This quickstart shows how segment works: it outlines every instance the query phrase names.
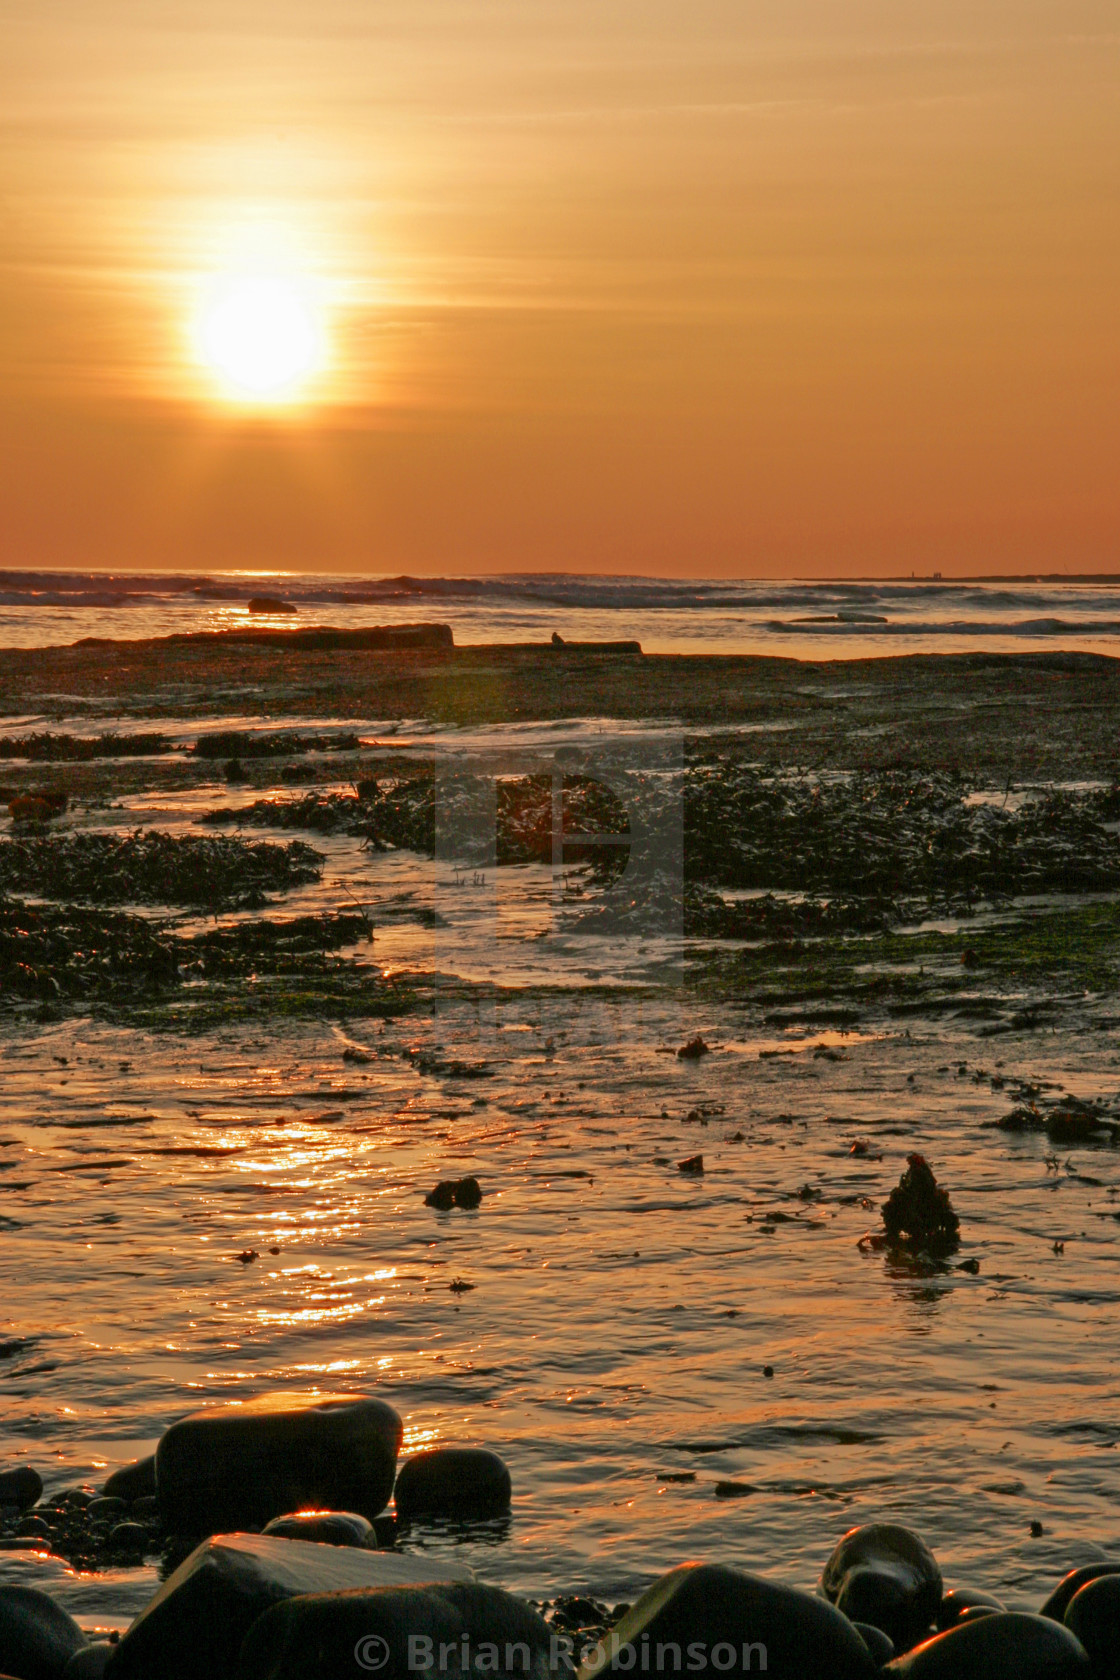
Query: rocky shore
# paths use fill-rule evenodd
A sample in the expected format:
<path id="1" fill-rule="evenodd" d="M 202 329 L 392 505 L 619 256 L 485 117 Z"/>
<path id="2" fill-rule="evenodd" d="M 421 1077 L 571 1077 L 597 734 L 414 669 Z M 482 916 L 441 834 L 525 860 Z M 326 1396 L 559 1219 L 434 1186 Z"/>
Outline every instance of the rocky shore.
<path id="1" fill-rule="evenodd" d="M 13 1680 L 337 1680 L 375 1672 L 396 1680 L 419 1673 L 518 1675 L 664 1673 L 766 1673 L 782 1680 L 867 1680 L 877 1672 L 916 1680 L 1111 1680 L 1120 1648 L 1120 1560 L 1069 1571 L 1035 1611 L 1016 1610 L 965 1583 L 946 1588 L 937 1560 L 917 1533 L 889 1522 L 865 1524 L 840 1537 L 813 1593 L 726 1564 L 686 1562 L 654 1582 L 632 1606 L 573 1596 L 534 1603 L 479 1581 L 449 1557 L 407 1548 L 411 1524 L 438 1518 L 453 1526 L 509 1512 L 513 1494 L 509 1473 L 498 1453 L 447 1445 L 414 1454 L 398 1468 L 403 1423 L 392 1406 L 378 1397 L 317 1398 L 312 1404 L 280 1396 L 194 1412 L 168 1429 L 153 1457 L 121 1468 L 100 1488 L 71 1487 L 43 1501 L 41 1477 L 27 1465 L 0 1471 L 0 1549 L 24 1557 L 23 1581 L 0 1585 L 0 1674 Z M 158 1556 L 162 1583 L 122 1637 L 94 1640 L 35 1582 L 36 1562 L 53 1555 L 86 1570 Z"/>

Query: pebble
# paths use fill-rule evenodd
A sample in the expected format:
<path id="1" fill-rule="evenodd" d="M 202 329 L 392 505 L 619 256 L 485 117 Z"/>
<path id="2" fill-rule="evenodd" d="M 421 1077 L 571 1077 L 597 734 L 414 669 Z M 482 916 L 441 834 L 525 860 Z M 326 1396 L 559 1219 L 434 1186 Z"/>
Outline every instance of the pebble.
<path id="1" fill-rule="evenodd" d="M 440 1447 L 416 1454 L 401 1467 L 395 1487 L 395 1500 L 398 1518 L 407 1522 L 419 1517 L 441 1516 L 483 1518 L 509 1510 L 512 1488 L 509 1470 L 496 1452 L 478 1448 Z"/>
<path id="2" fill-rule="evenodd" d="M 151 1455 L 119 1468 L 112 1473 L 103 1485 L 101 1490 L 102 1496 L 115 1497 L 133 1504 L 141 1498 L 153 1497 L 156 1493 L 155 1456 Z"/>
<path id="3" fill-rule="evenodd" d="M 12 1504 L 26 1511 L 40 1499 L 44 1487 L 39 1473 L 27 1465 L 0 1472 L 0 1505 Z"/>
<path id="4" fill-rule="evenodd" d="M 283 1515 L 272 1520 L 263 1530 L 263 1534 L 323 1544 L 376 1548 L 377 1538 L 373 1525 L 364 1516 L 351 1512 L 303 1511 Z"/>

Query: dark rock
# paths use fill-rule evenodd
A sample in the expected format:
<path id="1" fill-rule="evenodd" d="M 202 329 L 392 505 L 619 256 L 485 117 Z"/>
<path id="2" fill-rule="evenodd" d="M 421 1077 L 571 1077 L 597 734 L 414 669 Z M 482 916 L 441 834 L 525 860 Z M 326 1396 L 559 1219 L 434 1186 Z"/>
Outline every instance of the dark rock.
<path id="1" fill-rule="evenodd" d="M 159 1502 L 156 1494 L 141 1497 L 132 1502 L 132 1512 L 135 1517 L 141 1520 L 157 1520 L 159 1515 Z"/>
<path id="2" fill-rule="evenodd" d="M 995 1613 L 942 1632 L 886 1666 L 882 1674 L 904 1680 L 1090 1680 L 1090 1663 L 1082 1645 L 1068 1629 L 1040 1616 L 1008 1612 Z"/>
<path id="3" fill-rule="evenodd" d="M 908 1156 L 908 1167 L 883 1206 L 882 1215 L 888 1239 L 893 1244 L 922 1250 L 931 1254 L 947 1254 L 957 1247 L 959 1239 L 959 1219 L 951 1206 L 948 1194 L 937 1182 L 925 1158 L 918 1153 Z"/>
<path id="4" fill-rule="evenodd" d="M 119 1497 L 102 1495 L 93 1499 L 86 1508 L 86 1514 L 90 1521 L 103 1521 L 109 1519 L 117 1520 L 126 1515 L 129 1509 L 129 1502 Z"/>
<path id="5" fill-rule="evenodd" d="M 233 758 L 226 762 L 223 772 L 224 778 L 228 783 L 237 783 L 246 780 L 243 765 L 239 759 Z"/>
<path id="6" fill-rule="evenodd" d="M 64 1680 L 101 1680 L 115 1651 L 115 1645 L 106 1640 L 98 1640 L 89 1644 L 75 1654 L 68 1663 L 64 1672 Z"/>
<path id="7" fill-rule="evenodd" d="M 891 1661 L 895 1654 L 895 1648 L 889 1636 L 880 1629 L 869 1624 L 856 1621 L 853 1625 L 868 1648 L 877 1666 L 881 1668 Z"/>
<path id="8" fill-rule="evenodd" d="M 442 1447 L 417 1454 L 405 1462 L 396 1478 L 395 1499 L 398 1518 L 404 1521 L 423 1516 L 484 1517 L 508 1510 L 512 1498 L 511 1478 L 506 1466 L 497 1454 L 486 1449 Z"/>
<path id="9" fill-rule="evenodd" d="M 682 1174 L 698 1176 L 704 1174 L 704 1159 L 701 1154 L 683 1159 L 677 1163 L 678 1169 Z"/>
<path id="10" fill-rule="evenodd" d="M 467 1571 L 453 1564 L 355 1548 L 319 1545 L 269 1536 L 230 1534 L 205 1540 L 172 1574 L 121 1639 L 108 1672 L 112 1680 L 230 1680 L 242 1640 L 258 1617 L 278 1602 L 301 1595 L 420 1584 L 465 1578 Z"/>
<path id="11" fill-rule="evenodd" d="M 440 1181 L 425 1197 L 425 1205 L 447 1212 L 454 1206 L 467 1210 L 473 1210 L 481 1204 L 482 1192 L 477 1178 L 470 1176 L 457 1180 Z"/>
<path id="12" fill-rule="evenodd" d="M 641 1655 L 648 1635 L 651 1671 L 655 1668 L 657 1645 L 679 1645 L 683 1655 L 690 1643 L 699 1642 L 708 1661 L 708 1672 L 767 1673 L 769 1680 L 867 1680 L 879 1671 L 868 1649 L 849 1620 L 819 1597 L 726 1566 L 690 1563 L 678 1567 L 653 1584 L 613 1628 L 594 1657 L 579 1670 L 579 1680 L 642 1670 Z M 672 1651 L 668 1651 L 666 1673 L 673 1667 Z"/>
<path id="13" fill-rule="evenodd" d="M 44 1592 L 34 1587 L 18 1585 L 0 1585 L 0 1670 L 21 1680 L 60 1680 L 70 1658 L 87 1643 L 85 1635 L 75 1621 Z"/>
<path id="14" fill-rule="evenodd" d="M 1103 1575 L 1081 1587 L 1069 1603 L 1064 1613 L 1064 1625 L 1071 1630 L 1086 1650 L 1093 1665 L 1094 1680 L 1120 1680 L 1120 1575 Z"/>
<path id="15" fill-rule="evenodd" d="M 920 1537 L 904 1527 L 888 1524 L 872 1524 L 852 1529 L 841 1539 L 822 1571 L 821 1588 L 826 1598 L 853 1621 L 867 1622 L 886 1633 L 898 1651 L 905 1651 L 926 1633 L 935 1619 L 942 1595 L 942 1575 L 934 1557 Z"/>
<path id="16" fill-rule="evenodd" d="M 108 1544 L 111 1551 L 127 1554 L 131 1557 L 143 1557 L 147 1551 L 154 1549 L 151 1537 L 147 1529 L 141 1524 L 133 1522 L 123 1522 L 114 1526 L 109 1533 Z"/>
<path id="17" fill-rule="evenodd" d="M 236 1680 L 309 1680 L 313 1676 L 347 1677 L 375 1668 L 383 1680 L 409 1680 L 420 1671 L 427 1652 L 432 1652 L 432 1672 L 439 1675 L 438 1656 L 440 1644 L 454 1644 L 454 1663 L 443 1672 L 459 1672 L 458 1660 L 464 1640 L 475 1672 L 545 1677 L 552 1636 L 546 1622 L 524 1602 L 498 1588 L 473 1584 L 437 1584 L 427 1588 L 334 1593 L 290 1599 L 261 1617 L 244 1640 Z M 506 1664 L 508 1646 L 525 1647 Z M 409 1644 L 417 1639 L 431 1641 L 430 1645 Z"/>
<path id="18" fill-rule="evenodd" d="M 552 647 L 561 647 L 565 645 L 564 639 L 558 632 L 553 631 L 550 639 Z"/>
<path id="19" fill-rule="evenodd" d="M 298 611 L 295 605 L 280 598 L 271 596 L 256 596 L 249 599 L 246 609 L 252 614 L 293 614 Z"/>
<path id="20" fill-rule="evenodd" d="M 282 1397 L 199 1411 L 171 1427 L 159 1443 L 156 1456 L 158 1495 L 165 1523 L 172 1532 L 197 1535 L 263 1525 L 274 1518 L 302 1508 L 354 1510 L 371 1518 L 384 1509 L 392 1491 L 402 1430 L 399 1414 L 382 1400 L 354 1396 L 324 1400 L 312 1405 L 291 1404 Z"/>
<path id="21" fill-rule="evenodd" d="M 39 1473 L 29 1466 L 20 1466 L 0 1473 L 0 1504 L 14 1504 L 22 1510 L 27 1510 L 36 1503 L 41 1496 L 44 1487 Z"/>
<path id="22" fill-rule="evenodd" d="M 1076 1568 L 1068 1573 L 1048 1597 L 1041 1607 L 1039 1615 L 1057 1621 L 1063 1621 L 1067 1607 L 1076 1593 L 1088 1583 L 1103 1576 L 1120 1574 L 1120 1560 L 1101 1560 Z"/>
<path id="23" fill-rule="evenodd" d="M 139 1499 L 154 1496 L 156 1492 L 155 1456 L 151 1455 L 121 1467 L 109 1476 L 101 1490 L 103 1496 L 117 1498 L 133 1503 Z"/>
<path id="24" fill-rule="evenodd" d="M 697 1059 L 710 1052 L 711 1047 L 707 1045 L 700 1034 L 697 1034 L 684 1045 L 678 1049 L 677 1056 L 681 1059 Z"/>
<path id="25" fill-rule="evenodd" d="M 40 1515 L 32 1514 L 21 1519 L 16 1530 L 17 1536 L 50 1536 L 50 1526 Z"/>
<path id="26" fill-rule="evenodd" d="M 351 1512 L 303 1511 L 287 1514 L 272 1520 L 263 1530 L 264 1534 L 322 1544 L 376 1548 L 376 1534 L 371 1522 L 361 1515 Z"/>
<path id="27" fill-rule="evenodd" d="M 984 1608 L 1003 1613 L 1007 1608 L 1000 1600 L 982 1591 L 966 1588 L 955 1588 L 944 1593 L 936 1614 L 936 1626 L 939 1631 L 946 1631 L 955 1626 L 966 1611 L 975 1608 Z"/>

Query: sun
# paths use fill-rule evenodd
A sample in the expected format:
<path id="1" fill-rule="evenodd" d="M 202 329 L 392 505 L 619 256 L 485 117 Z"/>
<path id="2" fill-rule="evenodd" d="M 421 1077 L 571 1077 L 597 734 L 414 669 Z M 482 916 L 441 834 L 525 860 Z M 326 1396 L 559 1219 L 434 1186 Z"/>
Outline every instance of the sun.
<path id="1" fill-rule="evenodd" d="M 206 288 L 194 321 L 194 341 L 197 360 L 211 373 L 226 399 L 262 405 L 289 404 L 303 396 L 314 377 L 324 369 L 327 359 L 327 340 L 322 310 L 311 288 L 296 277 L 275 273 L 239 273 L 216 277 Z"/>

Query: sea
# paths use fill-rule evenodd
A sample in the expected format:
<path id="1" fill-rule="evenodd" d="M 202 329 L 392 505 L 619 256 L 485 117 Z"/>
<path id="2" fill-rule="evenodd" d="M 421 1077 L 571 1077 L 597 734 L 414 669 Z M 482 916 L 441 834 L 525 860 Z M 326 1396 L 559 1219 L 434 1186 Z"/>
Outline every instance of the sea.
<path id="1" fill-rule="evenodd" d="M 0 646 L 65 645 L 86 636 L 138 638 L 227 628 L 244 622 L 250 598 L 270 597 L 289 608 L 275 617 L 255 613 L 252 621 L 360 626 L 434 620 L 450 624 L 458 643 L 545 641 L 554 631 L 569 640 L 638 639 L 647 653 L 757 653 L 816 660 L 924 652 L 1074 648 L 1115 654 L 1120 644 L 1120 574 L 1081 581 L 1064 578 L 841 580 L 696 580 L 530 573 L 464 577 L 338 576 L 263 572 L 201 575 L 0 570 Z"/>
<path id="2" fill-rule="evenodd" d="M 904 1522 L 927 1537 L 949 1582 L 983 1588 L 1032 1609 L 1069 1566 L 1120 1554 L 1119 1152 L 1093 1144 L 1056 1156 L 1044 1135 L 999 1131 L 1017 1085 L 1120 1104 L 1120 1037 L 1115 1023 L 987 1036 L 977 1021 L 902 1019 L 878 1026 L 766 1021 L 750 998 L 712 998 L 682 984 L 672 930 L 606 939 L 563 935 L 547 866 L 514 868 L 470 916 L 449 909 L 464 878 L 438 879 L 438 862 L 335 835 L 303 834 L 324 856 L 323 877 L 268 907 L 273 917 L 363 906 L 375 925 L 371 959 L 390 972 L 450 977 L 434 1005 L 390 1021 L 267 1017 L 192 1034 L 118 1025 L 93 1012 L 7 1019 L 0 1029 L 0 1465 L 34 1464 L 51 1490 L 98 1484 L 192 1409 L 259 1396 L 377 1392 L 402 1412 L 406 1453 L 443 1443 L 492 1446 L 510 1464 L 515 1494 L 508 1519 L 414 1526 L 401 1547 L 468 1563 L 481 1577 L 538 1599 L 572 1591 L 624 1602 L 684 1558 L 722 1560 L 811 1589 L 840 1534 L 860 1521 Z M 246 622 L 249 598 L 271 595 L 296 611 L 252 614 L 262 624 L 448 622 L 458 643 L 637 638 L 648 652 L 743 652 L 826 659 L 985 648 L 1120 651 L 1120 599 L 1113 581 L 696 582 L 593 577 L 369 578 L 249 574 L 197 576 L 7 571 L 0 579 L 0 645 L 27 647 L 224 628 Z M 251 787 L 227 784 L 218 761 L 196 780 L 130 776 L 113 797 L 74 801 L 59 829 L 194 833 L 207 810 L 300 793 L 256 760 Z M 974 1268 L 913 1269 L 861 1244 L 914 1150 L 933 1161 L 960 1214 Z M 593 749 L 603 724 L 576 717 L 502 730 L 454 730 L 419 719 L 338 719 L 371 749 L 456 763 L 468 752 L 528 768 L 546 748 Z M 91 1629 L 124 1629 L 156 1589 L 156 1565 L 83 1572 L 38 1554 L 0 1551 L 0 1581 L 42 1585 Z M 173 739 L 168 766 L 209 729 L 265 726 L 252 715 L 172 718 L 57 709 L 2 719 L 3 734 L 161 729 Z M 673 771 L 673 724 L 615 726 L 623 745 Z M 471 1174 L 482 1184 L 481 1207 L 437 1212 L 423 1198 L 437 1181 Z M 308 755 L 321 793 L 349 786 L 326 752 Z M 676 1054 L 697 1033 L 711 1049 L 693 1060 Z M 298 733 L 331 720 L 267 719 Z"/>

